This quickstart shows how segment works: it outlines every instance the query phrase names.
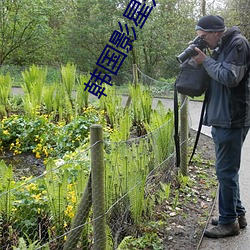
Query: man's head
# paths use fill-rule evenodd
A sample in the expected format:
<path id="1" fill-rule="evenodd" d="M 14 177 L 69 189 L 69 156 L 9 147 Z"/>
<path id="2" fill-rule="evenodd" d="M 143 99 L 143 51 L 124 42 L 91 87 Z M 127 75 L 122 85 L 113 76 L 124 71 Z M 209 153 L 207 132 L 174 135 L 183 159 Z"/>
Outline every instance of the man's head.
<path id="1" fill-rule="evenodd" d="M 217 47 L 220 40 L 224 33 L 225 29 L 224 19 L 222 17 L 215 15 L 208 15 L 201 18 L 200 18 L 195 28 L 197 35 L 202 38 L 206 41 L 209 47 L 209 48 L 213 49 Z"/>

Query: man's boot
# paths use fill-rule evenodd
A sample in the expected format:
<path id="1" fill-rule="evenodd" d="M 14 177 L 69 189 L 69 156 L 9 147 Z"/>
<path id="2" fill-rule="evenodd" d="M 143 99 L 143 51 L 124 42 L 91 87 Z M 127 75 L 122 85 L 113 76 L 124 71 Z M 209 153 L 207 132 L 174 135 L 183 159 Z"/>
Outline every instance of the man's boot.
<path id="1" fill-rule="evenodd" d="M 240 230 L 239 226 L 238 221 L 231 224 L 227 224 L 223 225 L 224 224 L 218 224 L 218 225 L 213 227 L 209 229 L 206 229 L 204 235 L 211 238 L 221 238 L 231 236 L 239 235 Z"/>
<path id="2" fill-rule="evenodd" d="M 240 229 L 244 229 L 247 225 L 247 221 L 246 220 L 245 214 L 240 215 L 238 217 L 238 221 Z M 218 226 L 218 219 L 216 218 L 212 218 L 211 220 L 211 224 L 216 226 L 217 224 Z"/>

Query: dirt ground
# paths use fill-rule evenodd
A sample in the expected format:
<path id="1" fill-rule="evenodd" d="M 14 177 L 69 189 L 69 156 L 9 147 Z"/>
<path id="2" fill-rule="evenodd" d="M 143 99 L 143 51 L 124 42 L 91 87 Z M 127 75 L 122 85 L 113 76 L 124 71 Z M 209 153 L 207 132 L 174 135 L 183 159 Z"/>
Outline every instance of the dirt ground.
<path id="1" fill-rule="evenodd" d="M 217 189 L 217 182 L 214 165 L 215 156 L 214 151 L 214 145 L 212 139 L 205 135 L 201 134 L 197 148 L 197 153 L 194 158 L 194 162 L 190 165 L 188 175 L 192 183 L 188 183 L 185 188 L 179 189 L 179 201 L 176 209 L 173 209 L 172 204 L 165 204 L 166 206 L 161 207 L 167 215 L 168 224 L 167 228 L 161 230 L 160 234 L 164 235 L 163 239 L 164 243 L 164 250 L 192 250 L 199 249 L 205 228 L 211 212 L 214 206 Z M 195 136 L 195 132 L 191 131 L 191 139 L 190 147 L 192 148 Z M 171 198 L 175 200 L 175 195 Z"/>

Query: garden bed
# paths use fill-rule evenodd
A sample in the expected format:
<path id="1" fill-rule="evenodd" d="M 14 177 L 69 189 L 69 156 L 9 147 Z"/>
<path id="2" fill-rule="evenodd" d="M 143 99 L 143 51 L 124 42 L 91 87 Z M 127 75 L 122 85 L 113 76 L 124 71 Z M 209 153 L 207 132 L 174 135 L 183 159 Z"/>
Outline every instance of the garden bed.
<path id="1" fill-rule="evenodd" d="M 215 175 L 215 170 L 213 165 L 214 159 L 214 151 L 212 139 L 204 135 L 201 135 L 197 150 L 197 154 L 194 158 L 194 163 L 189 166 L 188 178 L 181 177 L 179 180 L 175 169 L 173 172 L 171 183 L 171 191 L 168 198 L 165 197 L 159 202 L 154 205 L 154 214 L 150 221 L 140 227 L 137 231 L 137 238 L 131 238 L 132 236 L 125 236 L 125 240 L 129 239 L 129 243 L 126 244 L 129 249 L 165 249 L 174 250 L 185 249 L 189 250 L 198 249 L 200 243 L 203 235 L 203 231 L 205 227 L 214 203 L 214 199 L 216 195 L 217 187 L 217 183 Z M 37 159 L 34 154 L 21 154 L 21 155 L 5 157 L 5 163 L 12 164 L 16 178 L 32 175 L 37 176 L 43 173 L 45 169 L 42 159 Z M 131 229 L 127 228 L 128 233 L 134 230 L 132 225 Z M 195 137 L 194 131 L 191 131 L 191 138 Z M 119 247 L 121 250 L 126 248 Z"/>
<path id="2" fill-rule="evenodd" d="M 201 134 L 197 150 L 198 157 L 195 157 L 195 161 L 189 168 L 189 172 L 188 174 L 192 181 L 191 186 L 187 185 L 179 194 L 179 203 L 175 212 L 173 210 L 171 204 L 166 204 L 158 208 L 160 212 L 167 216 L 167 226 L 160 229 L 160 233 L 162 234 L 164 243 L 164 249 L 175 250 L 185 249 L 190 250 L 198 249 L 202 239 L 204 230 L 210 214 L 213 207 L 217 191 L 217 180 L 215 175 L 214 160 L 215 160 L 213 140 L 205 135 Z M 191 130 L 191 136 L 194 137 L 194 132 Z"/>

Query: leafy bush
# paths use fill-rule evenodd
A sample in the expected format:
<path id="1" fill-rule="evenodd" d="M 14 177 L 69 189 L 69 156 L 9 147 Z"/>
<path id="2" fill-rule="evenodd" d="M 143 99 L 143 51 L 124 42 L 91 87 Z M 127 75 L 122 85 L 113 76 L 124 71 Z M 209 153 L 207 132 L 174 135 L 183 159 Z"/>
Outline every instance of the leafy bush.
<path id="1" fill-rule="evenodd" d="M 82 115 L 73 120 L 67 124 L 64 122 L 56 123 L 50 122 L 50 117 L 46 115 L 37 117 L 33 119 L 23 116 L 12 115 L 11 117 L 3 118 L 0 122 L 0 148 L 2 152 L 5 151 L 11 150 L 15 155 L 26 152 L 34 152 L 37 158 L 63 155 L 65 152 L 74 150 L 88 139 L 91 124 L 102 122 L 103 121 L 102 114 L 90 107 L 85 109 Z"/>

